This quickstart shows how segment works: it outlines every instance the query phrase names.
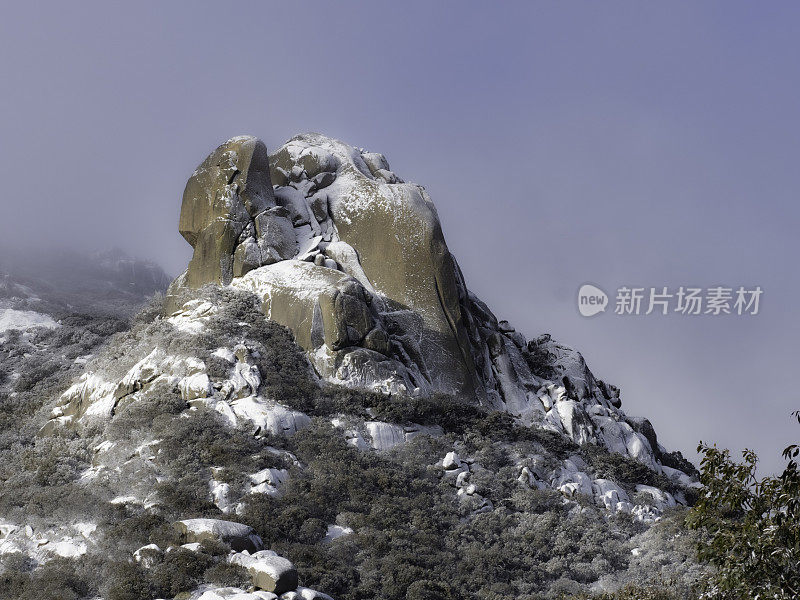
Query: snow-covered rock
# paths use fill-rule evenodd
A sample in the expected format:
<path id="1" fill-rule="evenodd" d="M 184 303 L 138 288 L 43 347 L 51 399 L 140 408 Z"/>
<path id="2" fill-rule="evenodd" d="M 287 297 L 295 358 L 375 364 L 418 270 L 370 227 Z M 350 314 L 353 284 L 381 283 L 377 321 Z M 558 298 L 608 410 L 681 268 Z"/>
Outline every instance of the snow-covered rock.
<path id="1" fill-rule="evenodd" d="M 288 559 L 281 557 L 271 550 L 263 550 L 252 554 L 246 551 L 232 554 L 229 558 L 230 563 L 240 565 L 247 569 L 251 576 L 255 587 L 266 591 L 281 594 L 296 589 L 298 585 L 298 576 L 296 568 Z"/>
<path id="2" fill-rule="evenodd" d="M 199 595 L 192 595 L 189 600 L 276 600 L 280 597 L 274 593 L 257 590 L 252 592 L 248 592 L 237 588 L 229 587 L 221 588 L 213 586 L 203 586 L 199 591 Z"/>
<path id="3" fill-rule="evenodd" d="M 32 311 L 22 310 L 18 310 L 7 308 L 0 308 L 0 334 L 4 333 L 9 330 L 28 330 L 38 327 L 42 327 L 51 329 L 59 327 L 59 323 L 48 315 Z"/>
<path id="4" fill-rule="evenodd" d="M 551 487 L 559 491 L 567 497 L 573 497 L 577 495 L 591 496 L 593 493 L 593 482 L 591 477 L 585 472 L 580 470 L 573 460 L 565 460 L 561 468 L 556 471 L 556 475 L 551 481 Z"/>
<path id="5" fill-rule="evenodd" d="M 336 524 L 332 524 L 328 526 L 326 534 L 322 541 L 326 542 L 330 542 L 341 537 L 352 534 L 354 529 L 348 527 L 344 527 Z"/>
<path id="6" fill-rule="evenodd" d="M 281 596 L 281 600 L 334 600 L 329 596 L 321 592 L 309 588 L 299 587 L 295 590 L 286 593 Z"/>
<path id="7" fill-rule="evenodd" d="M 642 484 L 637 484 L 635 488 L 636 492 L 646 494 L 652 498 L 653 505 L 662 511 L 667 508 L 675 507 L 677 503 L 671 494 L 658 488 Z"/>
<path id="8" fill-rule="evenodd" d="M 229 405 L 236 416 L 253 423 L 260 432 L 271 433 L 277 435 L 291 435 L 310 425 L 311 419 L 302 412 L 291 410 L 276 403 L 256 396 L 249 396 L 244 398 L 231 401 Z"/>
<path id="9" fill-rule="evenodd" d="M 90 523 L 79 523 L 60 525 L 43 529 L 35 529 L 30 525 L 22 525 L 5 521 L 0 521 L 0 555 L 18 553 L 26 555 L 33 559 L 36 563 L 45 563 L 57 557 L 70 558 L 77 558 L 87 553 L 94 542 L 93 535 L 97 525 Z"/>
<path id="10" fill-rule="evenodd" d="M 683 472 L 677 469 L 665 466 L 661 466 L 662 472 L 670 479 L 688 488 L 701 488 L 702 486 L 696 478 L 694 479 Z"/>
<path id="11" fill-rule="evenodd" d="M 221 482 L 213 479 L 209 482 L 211 498 L 215 505 L 225 514 L 230 513 L 234 508 L 230 496 L 230 485 L 225 482 Z"/>
<path id="12" fill-rule="evenodd" d="M 603 442 L 610 451 L 629 456 L 645 464 L 653 470 L 659 471 L 653 451 L 647 439 L 641 434 L 635 431 L 628 423 L 608 417 L 597 415 L 592 418 L 598 428 Z"/>
<path id="13" fill-rule="evenodd" d="M 163 552 L 159 546 L 153 543 L 139 548 L 135 551 L 133 556 L 136 563 L 140 564 L 143 568 L 148 569 L 155 565 L 160 559 Z"/>
<path id="14" fill-rule="evenodd" d="M 446 470 L 450 470 L 457 469 L 461 466 L 462 462 L 459 456 L 456 452 L 452 451 L 448 452 L 442 462 L 442 467 Z"/>
<path id="15" fill-rule="evenodd" d="M 215 315 L 217 311 L 213 304 L 207 301 L 195 300 L 190 300 L 177 310 L 168 318 L 168 322 L 180 330 L 188 333 L 195 334 L 201 332 L 204 328 L 207 322 Z"/>
<path id="16" fill-rule="evenodd" d="M 630 500 L 626 492 L 613 481 L 606 479 L 595 479 L 592 484 L 592 489 L 596 503 L 610 511 L 616 512 L 620 511 L 629 512 L 632 507 Z"/>
<path id="17" fill-rule="evenodd" d="M 182 398 L 188 402 L 195 399 L 207 397 L 213 393 L 213 389 L 208 375 L 204 373 L 196 373 L 181 379 L 179 386 Z"/>
<path id="18" fill-rule="evenodd" d="M 179 521 L 175 524 L 177 530 L 180 534 L 184 543 L 201 542 L 206 539 L 213 540 L 221 540 L 229 544 L 235 550 L 257 551 L 263 546 L 263 542 L 254 532 L 252 528 L 244 524 L 216 519 L 198 518 Z"/>
<path id="19" fill-rule="evenodd" d="M 662 510 L 652 506 L 636 504 L 632 507 L 630 511 L 633 517 L 638 521 L 645 524 L 652 524 L 656 522 L 661 518 Z"/>
<path id="20" fill-rule="evenodd" d="M 272 496 L 278 496 L 280 486 L 284 484 L 288 479 L 289 475 L 287 471 L 283 469 L 267 468 L 250 475 L 251 488 L 250 492 L 266 494 Z"/>
<path id="21" fill-rule="evenodd" d="M 377 421 L 367 421 L 365 426 L 370 437 L 372 447 L 378 450 L 386 450 L 405 442 L 405 433 L 402 427 L 398 425 Z"/>

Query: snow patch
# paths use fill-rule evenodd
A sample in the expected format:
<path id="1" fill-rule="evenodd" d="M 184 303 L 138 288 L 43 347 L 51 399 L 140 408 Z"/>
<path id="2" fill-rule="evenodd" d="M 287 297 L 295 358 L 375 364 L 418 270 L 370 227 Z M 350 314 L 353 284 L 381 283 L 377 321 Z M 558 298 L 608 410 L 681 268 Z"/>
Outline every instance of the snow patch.
<path id="1" fill-rule="evenodd" d="M 0 333 L 10 330 L 26 330 L 37 327 L 54 328 L 60 327 L 60 324 L 47 315 L 33 311 L 16 310 L 8 309 L 0 309 Z"/>

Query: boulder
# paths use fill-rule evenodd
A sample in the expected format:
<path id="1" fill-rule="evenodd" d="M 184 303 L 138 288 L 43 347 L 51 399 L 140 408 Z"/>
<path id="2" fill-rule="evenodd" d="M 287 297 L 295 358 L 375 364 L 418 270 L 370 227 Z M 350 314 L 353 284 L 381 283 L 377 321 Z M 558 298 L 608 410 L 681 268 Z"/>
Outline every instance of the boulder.
<path id="1" fill-rule="evenodd" d="M 179 383 L 179 388 L 183 399 L 188 402 L 195 399 L 208 397 L 213 391 L 213 389 L 208 375 L 204 373 L 196 373 L 182 379 Z"/>
<path id="2" fill-rule="evenodd" d="M 372 447 L 378 450 L 386 450 L 405 442 L 405 434 L 403 428 L 397 425 L 376 421 L 365 422 L 365 426 L 371 438 Z"/>
<path id="3" fill-rule="evenodd" d="M 459 456 L 456 452 L 452 451 L 447 453 L 443 461 L 442 465 L 445 470 L 451 470 L 459 468 L 461 465 L 461 460 Z"/>
<path id="4" fill-rule="evenodd" d="M 622 510 L 629 513 L 629 509 L 625 508 L 630 506 L 630 501 L 626 492 L 613 481 L 606 479 L 595 479 L 592 484 L 592 490 L 597 504 L 604 507 L 609 510 L 616 512 Z"/>
<path id="5" fill-rule="evenodd" d="M 182 543 L 198 543 L 204 540 L 220 540 L 230 545 L 233 550 L 240 551 L 256 552 L 264 546 L 260 537 L 255 534 L 253 529 L 246 525 L 234 522 L 215 519 L 198 518 L 179 521 L 175 523 L 175 527 L 180 535 Z"/>
<path id="6" fill-rule="evenodd" d="M 307 350 L 314 350 L 324 344 L 331 350 L 357 345 L 376 324 L 367 302 L 367 297 L 362 285 L 355 279 L 342 272 L 298 260 L 286 260 L 251 271 L 243 277 L 233 281 L 234 287 L 252 292 L 262 299 L 262 311 L 271 319 L 292 329 L 297 343 Z"/>
<path id="7" fill-rule="evenodd" d="M 254 396 L 248 396 L 243 398 L 232 400 L 229 405 L 225 403 L 218 403 L 217 406 L 229 406 L 234 416 L 250 422 L 256 427 L 256 434 L 291 435 L 310 425 L 311 421 L 309 416 L 301 412 L 289 409 L 272 401 L 267 400 Z"/>
<path id="8" fill-rule="evenodd" d="M 281 596 L 281 600 L 333 600 L 330 596 L 321 592 L 309 588 L 299 587 L 295 590 L 286 593 Z"/>
<path id="9" fill-rule="evenodd" d="M 241 235 L 260 213 L 275 205 L 269 170 L 269 160 L 266 146 L 259 140 L 251 136 L 240 136 L 231 139 L 221 145 L 204 160 L 188 180 L 183 196 L 179 222 L 179 232 L 195 250 L 185 277 L 185 285 L 191 288 L 198 288 L 207 283 L 229 284 L 234 275 L 234 257 Z M 245 255 L 250 256 L 246 250 L 240 253 L 239 269 L 241 270 Z M 257 264 L 261 261 L 254 258 L 253 262 Z"/>
<path id="10" fill-rule="evenodd" d="M 658 488 L 642 484 L 638 484 L 634 487 L 637 493 L 650 495 L 654 506 L 660 510 L 673 507 L 677 504 L 673 496 L 669 493 Z"/>
<path id="11" fill-rule="evenodd" d="M 207 283 L 230 284 L 262 296 L 264 312 L 270 318 L 290 327 L 321 375 L 341 380 L 336 373 L 344 357 L 335 354 L 343 349 L 361 347 L 380 355 L 358 354 L 357 369 L 346 369 L 345 384 L 359 384 L 360 377 L 383 379 L 366 382 L 371 389 L 402 390 L 394 382 L 402 380 L 404 389 L 466 394 L 485 400 L 487 384 L 496 388 L 488 358 L 477 346 L 483 346 L 470 314 L 472 301 L 455 260 L 448 250 L 435 207 L 422 186 L 401 183 L 382 154 L 365 152 L 321 135 L 311 134 L 295 137 L 268 158 L 264 144 L 249 135 L 230 139 L 212 152 L 188 180 L 178 229 L 195 250 L 188 269 L 169 287 L 165 311 L 172 314 L 179 306 L 182 293 Z M 398 375 L 381 377 L 387 369 Z M 324 344 L 327 352 L 316 352 Z M 524 400 L 526 394 L 513 389 Z"/>
<path id="12" fill-rule="evenodd" d="M 162 559 L 163 552 L 158 545 L 152 543 L 141 547 L 135 551 L 133 557 L 135 562 L 139 564 L 146 569 L 150 569 Z"/>
<path id="13" fill-rule="evenodd" d="M 296 568 L 288 559 L 281 557 L 271 550 L 263 550 L 252 554 L 245 552 L 235 553 L 229 557 L 229 563 L 237 564 L 247 569 L 252 578 L 253 585 L 258 589 L 274 593 L 279 595 L 297 588 L 298 584 L 298 576 Z"/>
<path id="14" fill-rule="evenodd" d="M 214 588 L 204 590 L 197 600 L 278 600 L 279 596 L 271 592 L 256 590 L 251 592 L 247 592 L 238 588 L 228 587 L 223 588 L 213 587 Z M 190 598 L 195 599 L 194 594 Z"/>

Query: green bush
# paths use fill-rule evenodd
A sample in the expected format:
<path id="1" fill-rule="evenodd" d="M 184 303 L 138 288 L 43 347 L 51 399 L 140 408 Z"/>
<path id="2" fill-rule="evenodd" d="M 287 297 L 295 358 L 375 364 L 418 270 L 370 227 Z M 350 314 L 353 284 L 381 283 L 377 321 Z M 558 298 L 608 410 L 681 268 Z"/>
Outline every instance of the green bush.
<path id="1" fill-rule="evenodd" d="M 633 485 L 638 484 L 644 484 L 675 492 L 685 490 L 677 488 L 673 482 L 664 476 L 653 471 L 641 462 L 626 456 L 609 451 L 602 447 L 592 444 L 585 444 L 580 449 L 579 454 L 587 463 L 598 478 L 606 478 L 614 481 L 625 488 L 629 495 L 633 495 Z"/>
<path id="2" fill-rule="evenodd" d="M 797 461 L 800 445 L 790 445 L 782 454 L 788 462 L 781 475 L 756 478 L 757 457 L 753 451 L 742 451 L 743 462 L 737 464 L 727 451 L 701 443 L 697 451 L 702 453 L 700 480 L 703 486 L 697 502 L 687 520 L 690 527 L 701 529 L 709 538 L 698 546 L 698 557 L 714 566 L 708 597 L 726 599 L 765 598 L 786 599 L 800 597 L 800 472 Z M 800 411 L 795 416 L 800 423 Z"/>
<path id="3" fill-rule="evenodd" d="M 163 560 L 147 572 L 147 576 L 158 597 L 174 597 L 181 592 L 194 590 L 204 580 L 204 575 L 214 564 L 213 558 L 201 552 L 195 552 L 182 548 L 175 548 L 165 554 Z"/>
<path id="4" fill-rule="evenodd" d="M 240 565 L 224 562 L 220 562 L 205 571 L 203 577 L 206 582 L 225 587 L 237 587 L 246 589 L 251 585 L 251 578 L 247 570 Z"/>
<path id="5" fill-rule="evenodd" d="M 179 391 L 175 386 L 159 382 L 147 388 L 145 392 L 141 392 L 135 401 L 127 402 L 121 401 L 115 410 L 114 418 L 107 427 L 107 435 L 112 439 L 127 439 L 139 432 L 152 429 L 154 419 L 163 415 L 177 415 L 187 408 L 186 402 L 182 398 Z"/>
<path id="6" fill-rule="evenodd" d="M 151 600 L 155 597 L 155 592 L 149 580 L 147 572 L 139 566 L 125 561 L 110 565 L 111 580 L 107 582 L 105 595 L 110 600 Z"/>
<path id="7" fill-rule="evenodd" d="M 96 592 L 95 588 L 81 575 L 81 570 L 77 561 L 69 559 L 57 558 L 34 570 L 19 571 L 11 569 L 4 563 L 7 569 L 0 574 L 0 600 L 41 600 L 45 598 L 49 600 L 78 600 Z"/>

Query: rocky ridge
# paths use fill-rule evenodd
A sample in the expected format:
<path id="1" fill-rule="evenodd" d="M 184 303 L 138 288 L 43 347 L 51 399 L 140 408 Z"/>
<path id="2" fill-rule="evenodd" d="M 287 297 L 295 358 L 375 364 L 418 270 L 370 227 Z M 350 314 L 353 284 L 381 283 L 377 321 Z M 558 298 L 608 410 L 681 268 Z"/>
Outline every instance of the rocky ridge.
<path id="1" fill-rule="evenodd" d="M 247 136 L 233 138 L 215 150 L 192 175 L 184 193 L 179 230 L 195 251 L 187 270 L 169 286 L 161 317 L 138 325 L 101 351 L 83 358 L 85 368 L 42 414 L 37 445 L 54 440 L 91 440 L 88 462 L 73 485 L 91 490 L 108 506 L 132 519 L 167 519 L 164 532 L 156 528 L 147 543 L 118 549 L 140 578 L 164 571 L 177 560 L 210 561 L 218 568 L 243 568 L 250 583 L 195 585 L 190 600 L 330 599 L 305 585 L 303 573 L 254 532 L 253 506 L 298 492 L 317 468 L 313 454 L 294 454 L 290 441 L 325 425 L 353 454 L 394 460 L 409 448 L 435 448 L 424 456 L 424 469 L 456 504 L 463 523 L 504 514 L 511 499 L 497 495 L 496 484 L 556 498 L 565 518 L 578 521 L 593 513 L 643 527 L 657 523 L 668 510 L 689 503 L 696 482 L 690 464 L 661 446 L 650 423 L 622 411 L 619 389 L 594 377 L 580 353 L 544 335 L 528 340 L 469 291 L 455 259 L 448 251 L 435 208 L 423 187 L 401 181 L 383 157 L 316 134 L 295 137 L 270 156 L 261 141 Z M 99 518 L 26 525 L 17 517 L 0 514 L 0 556 L 22 554 L 42 566 L 62 558 L 83 559 L 97 554 L 110 529 Z M 337 510 L 317 519 L 319 545 L 335 548 L 362 534 L 353 515 Z M 478 424 L 491 423 L 507 432 L 494 441 L 491 452 L 479 451 L 452 416 L 462 412 Z"/>
<path id="2" fill-rule="evenodd" d="M 436 209 L 424 188 L 398 178 L 383 155 L 362 150 L 316 133 L 294 137 L 270 156 L 261 140 L 247 136 L 235 137 L 220 146 L 195 170 L 184 191 L 179 230 L 195 250 L 188 270 L 170 285 L 168 312 L 179 311 L 178 297 L 207 283 L 221 283 L 257 294 L 267 317 L 290 328 L 320 376 L 327 381 L 356 388 L 423 396 L 434 393 L 457 394 L 490 408 L 511 413 L 524 424 L 541 426 L 566 435 L 578 444 L 599 443 L 661 472 L 664 453 L 648 420 L 628 418 L 622 410 L 619 389 L 594 377 L 580 353 L 543 336 L 529 341 L 509 323 L 500 319 L 467 287 L 455 257 L 448 251 Z"/>

